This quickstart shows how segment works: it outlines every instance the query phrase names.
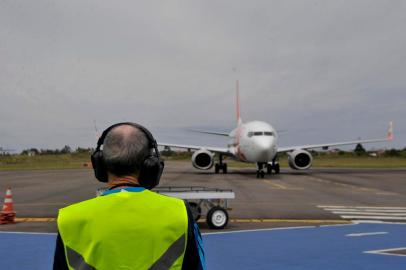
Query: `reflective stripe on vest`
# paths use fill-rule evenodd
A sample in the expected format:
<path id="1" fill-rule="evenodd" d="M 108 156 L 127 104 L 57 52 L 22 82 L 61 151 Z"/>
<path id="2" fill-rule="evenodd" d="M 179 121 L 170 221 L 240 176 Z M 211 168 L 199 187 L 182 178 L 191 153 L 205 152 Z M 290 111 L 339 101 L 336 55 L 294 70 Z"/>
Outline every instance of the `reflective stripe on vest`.
<path id="1" fill-rule="evenodd" d="M 63 208 L 59 212 L 58 221 L 58 228 L 65 247 L 65 252 L 69 269 L 151 269 L 155 270 L 162 269 L 181 269 L 187 241 L 188 220 L 186 208 L 182 200 L 157 194 L 148 190 L 141 190 L 134 192 L 115 192 Z"/>

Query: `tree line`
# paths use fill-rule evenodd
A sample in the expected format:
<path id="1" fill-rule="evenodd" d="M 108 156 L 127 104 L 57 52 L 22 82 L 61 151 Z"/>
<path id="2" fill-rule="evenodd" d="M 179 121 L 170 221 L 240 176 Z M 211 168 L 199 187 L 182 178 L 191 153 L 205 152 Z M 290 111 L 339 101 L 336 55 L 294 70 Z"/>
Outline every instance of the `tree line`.
<path id="1" fill-rule="evenodd" d="M 23 155 L 52 155 L 75 154 L 89 154 L 93 152 L 95 148 L 89 148 L 77 147 L 76 149 L 72 149 L 69 145 L 65 145 L 65 146 L 59 149 L 45 149 L 31 148 L 23 150 L 20 154 Z M 402 149 L 396 149 L 394 148 L 385 150 L 377 151 L 367 151 L 361 144 L 357 144 L 353 151 L 345 151 L 337 149 L 336 153 L 339 155 L 349 155 L 354 154 L 358 156 L 366 156 L 376 153 L 380 156 L 389 157 L 406 157 L 406 147 Z M 174 151 L 168 147 L 166 147 L 160 152 L 164 156 L 186 156 L 191 155 L 191 153 L 183 151 L 180 152 Z M 312 150 L 311 152 L 314 154 L 328 154 L 330 153 L 320 152 Z"/>
<path id="2" fill-rule="evenodd" d="M 23 155 L 53 155 L 72 154 L 78 154 L 89 153 L 93 152 L 94 148 L 85 148 L 79 147 L 75 149 L 73 149 L 68 145 L 66 145 L 60 149 L 43 149 L 31 148 L 23 150 L 20 154 Z"/>
<path id="3" fill-rule="evenodd" d="M 358 143 L 353 151 L 353 153 L 359 156 L 366 155 L 371 155 L 372 153 L 377 154 L 381 155 L 379 156 L 396 157 L 406 157 L 406 147 L 402 149 L 394 149 L 394 148 L 382 151 L 366 151 L 364 147 L 359 143 L 359 145 Z"/>

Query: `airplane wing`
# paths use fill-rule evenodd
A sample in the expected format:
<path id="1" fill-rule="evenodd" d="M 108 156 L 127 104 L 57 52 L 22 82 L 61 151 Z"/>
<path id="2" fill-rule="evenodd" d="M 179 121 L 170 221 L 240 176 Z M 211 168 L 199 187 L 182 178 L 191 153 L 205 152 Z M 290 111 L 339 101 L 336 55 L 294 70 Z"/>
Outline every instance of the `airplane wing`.
<path id="1" fill-rule="evenodd" d="M 212 131 L 201 130 L 195 129 L 189 129 L 187 130 L 199 133 L 214 135 L 223 136 L 229 136 L 229 133 L 222 132 Z"/>
<path id="2" fill-rule="evenodd" d="M 204 146 L 188 145 L 179 144 L 163 143 L 158 143 L 158 146 L 171 147 L 175 148 L 188 149 L 194 150 L 205 149 L 215 153 L 218 153 L 228 155 L 232 155 L 232 154 L 227 148 L 215 147 Z"/>
<path id="3" fill-rule="evenodd" d="M 351 145 L 361 143 L 373 143 L 380 142 L 389 141 L 393 140 L 393 124 L 394 123 L 390 122 L 387 137 L 388 138 L 382 139 L 359 140 L 352 141 L 340 142 L 330 143 L 318 144 L 300 145 L 296 146 L 280 147 L 278 149 L 278 153 L 283 152 L 287 152 L 292 151 L 298 149 L 312 149 L 319 148 L 328 149 L 329 147 L 347 145 Z"/>

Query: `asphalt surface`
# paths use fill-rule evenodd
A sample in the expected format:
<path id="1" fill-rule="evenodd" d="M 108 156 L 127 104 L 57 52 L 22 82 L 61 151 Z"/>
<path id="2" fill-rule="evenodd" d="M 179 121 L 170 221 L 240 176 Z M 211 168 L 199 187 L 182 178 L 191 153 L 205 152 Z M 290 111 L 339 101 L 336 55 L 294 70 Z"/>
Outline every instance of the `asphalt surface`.
<path id="1" fill-rule="evenodd" d="M 236 199 L 230 201 L 230 219 L 229 230 L 252 228 L 264 228 L 284 226 L 293 226 L 337 223 L 343 220 L 342 215 L 337 214 L 328 207 L 371 207 L 375 212 L 377 207 L 394 211 L 398 208 L 406 208 L 406 169 L 312 169 L 302 172 L 295 171 L 288 169 L 282 169 L 280 175 L 268 175 L 263 179 L 256 179 L 255 168 L 230 168 L 228 174 L 215 174 L 211 171 L 199 171 L 193 168 L 190 162 L 182 161 L 167 162 L 164 174 L 160 186 L 197 186 L 226 189 L 232 189 L 236 195 Z M 25 171 L 0 171 L 0 198 L 2 199 L 8 186 L 12 188 L 15 209 L 20 223 L 0 226 L 0 231 L 27 231 L 56 232 L 56 226 L 53 220 L 57 215 L 58 209 L 70 204 L 94 197 L 96 193 L 96 189 L 105 186 L 94 179 L 92 170 L 88 169 L 71 170 Z M 200 223 L 204 231 L 207 227 L 204 223 Z"/>

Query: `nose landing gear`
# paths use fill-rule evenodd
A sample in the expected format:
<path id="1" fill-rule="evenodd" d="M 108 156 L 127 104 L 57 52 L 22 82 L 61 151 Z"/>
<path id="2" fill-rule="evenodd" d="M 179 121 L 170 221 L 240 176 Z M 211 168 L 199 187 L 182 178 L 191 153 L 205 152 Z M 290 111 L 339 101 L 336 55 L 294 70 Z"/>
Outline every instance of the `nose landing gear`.
<path id="1" fill-rule="evenodd" d="M 272 162 L 266 163 L 257 162 L 257 178 L 264 178 L 265 174 L 264 168 L 266 168 L 266 173 L 268 174 L 272 174 L 273 170 L 275 174 L 279 174 L 280 172 L 280 167 L 279 163 L 275 157 Z"/>
<path id="2" fill-rule="evenodd" d="M 265 163 L 262 163 L 258 162 L 257 165 L 258 169 L 257 170 L 257 175 L 256 173 L 257 178 L 264 178 L 265 174 L 264 170 L 263 168 Z"/>

